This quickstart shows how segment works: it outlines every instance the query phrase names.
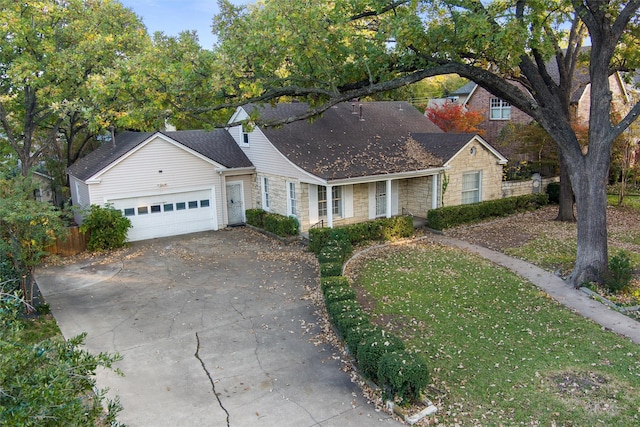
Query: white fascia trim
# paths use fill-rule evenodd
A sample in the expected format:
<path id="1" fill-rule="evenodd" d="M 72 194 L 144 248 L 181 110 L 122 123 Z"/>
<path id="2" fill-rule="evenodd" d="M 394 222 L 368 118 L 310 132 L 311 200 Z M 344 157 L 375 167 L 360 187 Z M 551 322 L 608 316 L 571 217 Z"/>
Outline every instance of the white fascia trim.
<path id="1" fill-rule="evenodd" d="M 493 154 L 498 160 L 498 164 L 504 165 L 508 163 L 508 160 L 503 156 L 494 148 L 486 141 L 478 135 L 475 135 L 455 154 L 444 164 L 448 169 L 450 166 L 450 162 L 457 156 L 462 152 L 466 150 L 467 146 L 474 140 L 479 143 Z"/>
<path id="2" fill-rule="evenodd" d="M 478 84 L 475 84 L 475 85 L 466 98 L 462 104 L 463 105 L 466 107 L 468 103 L 478 87 Z"/>
<path id="3" fill-rule="evenodd" d="M 243 113 L 248 117 L 250 116 L 249 115 L 243 107 L 244 106 L 239 106 L 231 117 L 227 122 L 228 125 L 234 124 L 233 128 L 234 127 L 238 125 L 236 122 L 238 117 L 241 113 Z M 233 126 L 227 126 L 226 130 L 227 129 L 228 129 Z M 244 120 L 243 118 L 242 120 L 238 120 L 240 121 Z"/>
<path id="4" fill-rule="evenodd" d="M 255 172 L 255 167 L 232 168 L 228 168 L 222 167 L 224 168 L 216 168 L 215 171 L 219 174 L 227 176 L 241 175 Z"/>
<path id="5" fill-rule="evenodd" d="M 327 180 L 324 185 L 338 185 L 357 184 L 399 179 L 420 177 L 436 175 L 448 169 L 447 167 L 438 167 L 429 169 L 396 173 L 391 174 L 367 176 L 362 177 L 333 180 Z"/>
<path id="6" fill-rule="evenodd" d="M 90 182 L 95 183 L 99 182 L 100 176 L 107 172 L 144 147 L 157 138 L 159 138 L 197 157 L 206 162 L 218 167 L 222 167 L 222 165 L 191 149 L 167 136 L 160 132 L 156 132 L 133 149 L 126 153 L 85 181 L 88 183 Z"/>

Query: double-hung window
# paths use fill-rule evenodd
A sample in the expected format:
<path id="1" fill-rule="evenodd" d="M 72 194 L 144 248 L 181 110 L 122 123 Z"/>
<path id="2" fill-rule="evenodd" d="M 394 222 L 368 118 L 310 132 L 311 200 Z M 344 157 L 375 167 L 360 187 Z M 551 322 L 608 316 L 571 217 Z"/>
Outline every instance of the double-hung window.
<path id="1" fill-rule="evenodd" d="M 267 211 L 271 209 L 270 208 L 269 179 L 267 177 L 263 177 L 262 179 L 262 183 L 263 205 L 263 209 Z"/>
<path id="2" fill-rule="evenodd" d="M 289 210 L 288 214 L 292 216 L 298 216 L 297 206 L 297 202 L 296 187 L 294 182 L 287 182 L 288 205 Z"/>
<path id="3" fill-rule="evenodd" d="M 481 200 L 480 196 L 481 192 L 481 172 L 477 171 L 479 172 L 466 173 L 462 175 L 462 204 L 467 204 L 480 202 Z"/>
<path id="4" fill-rule="evenodd" d="M 343 215 L 342 200 L 342 188 L 338 186 L 336 187 L 332 187 L 331 207 L 332 211 L 332 215 L 340 217 Z M 318 215 L 321 217 L 326 217 L 328 212 L 328 208 L 329 204 L 327 198 L 327 187 L 323 186 L 318 186 Z"/>
<path id="5" fill-rule="evenodd" d="M 511 116 L 511 105 L 507 102 L 499 98 L 490 98 L 490 120 L 510 120 Z"/>

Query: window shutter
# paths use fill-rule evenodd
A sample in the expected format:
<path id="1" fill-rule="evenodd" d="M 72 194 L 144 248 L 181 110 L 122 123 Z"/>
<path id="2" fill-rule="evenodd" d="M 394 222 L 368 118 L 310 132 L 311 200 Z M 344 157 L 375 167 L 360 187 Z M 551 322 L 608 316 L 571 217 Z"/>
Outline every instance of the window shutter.
<path id="1" fill-rule="evenodd" d="M 310 225 L 314 225 L 319 221 L 318 208 L 318 186 L 313 184 L 309 184 L 309 217 Z"/>
<path id="2" fill-rule="evenodd" d="M 374 181 L 373 183 L 369 183 L 368 188 L 369 211 L 369 219 L 373 219 L 376 218 L 376 197 L 375 199 L 376 184 Z"/>
<path id="3" fill-rule="evenodd" d="M 397 215 L 398 213 L 399 201 L 399 185 L 398 180 L 393 180 L 391 183 L 391 214 L 393 215 Z"/>
<path id="4" fill-rule="evenodd" d="M 343 209 L 343 214 L 344 218 L 351 218 L 354 216 L 354 212 L 353 185 L 342 185 Z"/>

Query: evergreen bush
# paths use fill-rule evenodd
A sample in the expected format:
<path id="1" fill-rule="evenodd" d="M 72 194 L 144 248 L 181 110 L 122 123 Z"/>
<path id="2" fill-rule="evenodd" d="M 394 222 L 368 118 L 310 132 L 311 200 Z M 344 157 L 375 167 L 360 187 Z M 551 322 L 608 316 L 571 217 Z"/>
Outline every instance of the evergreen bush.
<path id="1" fill-rule="evenodd" d="M 357 348 L 357 356 L 358 364 L 363 375 L 378 384 L 380 384 L 378 376 L 378 371 L 380 360 L 386 354 L 395 351 L 404 350 L 404 344 L 398 337 L 377 327 L 374 331 L 365 335 Z"/>
<path id="2" fill-rule="evenodd" d="M 342 262 L 326 262 L 324 263 L 320 263 L 320 277 L 323 278 L 333 276 L 340 276 L 342 273 Z"/>
<path id="3" fill-rule="evenodd" d="M 335 301 L 338 301 L 351 299 L 351 300 L 355 299 L 355 291 L 351 287 L 347 285 L 348 286 L 335 286 L 328 288 L 324 294 L 326 306 Z"/>
<path id="4" fill-rule="evenodd" d="M 424 359 L 418 354 L 414 352 L 406 350 L 388 352 L 380 358 L 377 375 L 380 382 L 379 385 L 383 389 L 385 398 L 390 399 L 399 398 L 401 404 L 409 404 L 418 400 L 422 391 L 428 386 L 430 377 L 428 368 Z"/>
<path id="5" fill-rule="evenodd" d="M 610 258 L 609 265 L 609 273 L 604 282 L 611 292 L 619 292 L 625 289 L 629 284 L 633 276 L 633 270 L 629 256 L 625 251 L 621 251 L 617 254 Z"/>
<path id="6" fill-rule="evenodd" d="M 126 241 L 128 229 L 132 227 L 130 219 L 124 216 L 121 211 L 110 206 L 102 207 L 95 205 L 91 205 L 88 213 L 84 218 L 80 230 L 85 233 L 89 233 L 89 240 L 87 244 L 87 248 L 92 251 L 98 251 L 116 249 L 124 246 Z"/>
<path id="7" fill-rule="evenodd" d="M 495 217 L 507 216 L 519 212 L 538 209 L 548 204 L 548 195 L 543 193 L 539 193 L 482 202 L 478 203 L 444 207 L 428 210 L 427 217 L 429 227 L 438 230 L 442 230 L 463 224 L 477 222 L 484 219 Z"/>

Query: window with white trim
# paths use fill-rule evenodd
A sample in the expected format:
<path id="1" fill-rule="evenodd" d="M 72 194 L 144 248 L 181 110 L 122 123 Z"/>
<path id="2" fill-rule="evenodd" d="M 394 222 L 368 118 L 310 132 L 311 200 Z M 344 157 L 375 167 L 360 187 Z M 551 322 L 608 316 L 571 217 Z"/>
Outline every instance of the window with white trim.
<path id="1" fill-rule="evenodd" d="M 297 200 L 295 182 L 288 182 L 287 185 L 288 202 L 288 206 L 289 210 L 288 215 L 297 216 Z"/>
<path id="2" fill-rule="evenodd" d="M 462 197 L 461 204 L 467 204 L 476 203 L 481 201 L 481 173 L 479 170 L 478 172 L 466 173 L 462 175 Z"/>
<path id="3" fill-rule="evenodd" d="M 339 186 L 335 187 L 332 187 L 332 215 L 342 217 L 343 206 L 342 199 L 342 188 Z M 323 186 L 318 186 L 318 215 L 321 217 L 326 217 L 327 215 L 328 204 L 327 201 L 327 187 Z"/>
<path id="4" fill-rule="evenodd" d="M 511 105 L 507 102 L 499 98 L 490 98 L 490 120 L 510 120 L 511 116 Z"/>
<path id="5" fill-rule="evenodd" d="M 249 144 L 249 133 L 243 131 L 242 134 L 242 139 L 244 144 Z"/>
<path id="6" fill-rule="evenodd" d="M 376 182 L 375 196 L 376 212 L 375 211 L 376 216 L 386 216 L 386 210 L 387 204 L 386 199 L 387 197 L 386 184 L 385 180 Z"/>
<path id="7" fill-rule="evenodd" d="M 270 179 L 263 175 L 262 180 L 262 208 L 266 211 L 268 211 L 271 207 L 271 202 L 269 199 L 269 180 Z"/>

